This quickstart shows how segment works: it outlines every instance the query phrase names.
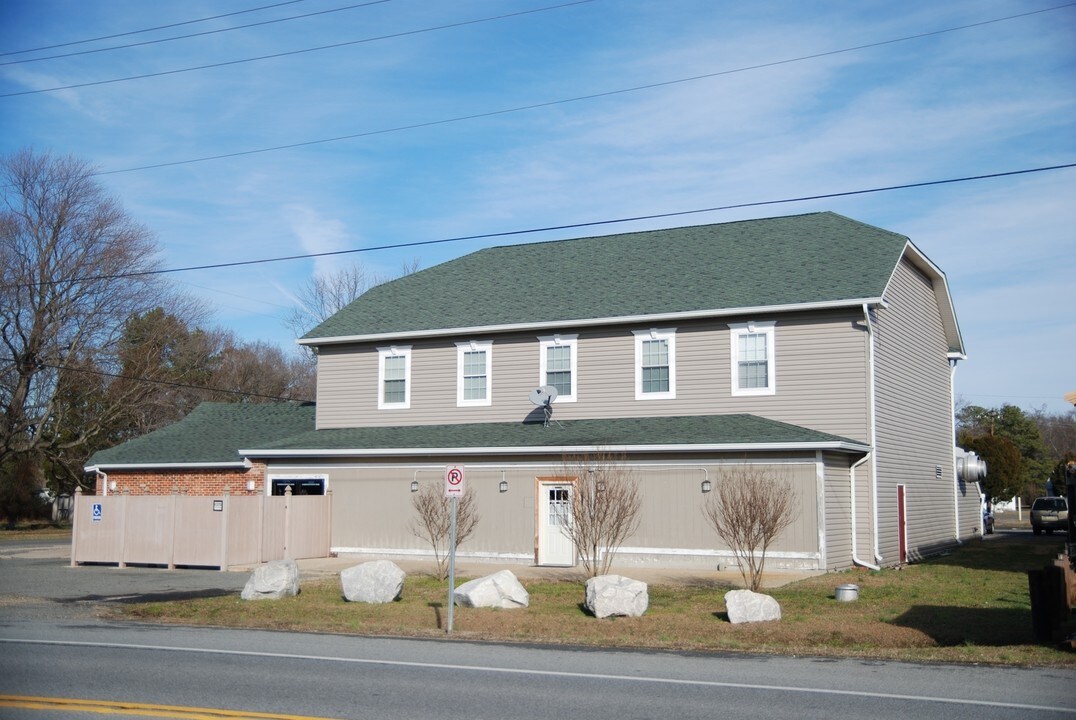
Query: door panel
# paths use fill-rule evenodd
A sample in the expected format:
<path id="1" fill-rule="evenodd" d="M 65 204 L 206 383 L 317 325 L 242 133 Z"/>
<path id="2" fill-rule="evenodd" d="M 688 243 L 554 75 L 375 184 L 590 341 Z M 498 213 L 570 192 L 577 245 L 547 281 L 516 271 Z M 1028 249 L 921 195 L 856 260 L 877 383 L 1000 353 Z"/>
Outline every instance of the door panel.
<path id="1" fill-rule="evenodd" d="M 571 521 L 572 483 L 564 481 L 550 482 L 539 481 L 537 485 L 538 499 L 537 506 L 537 561 L 539 565 L 575 566 L 575 550 L 567 531 Z"/>

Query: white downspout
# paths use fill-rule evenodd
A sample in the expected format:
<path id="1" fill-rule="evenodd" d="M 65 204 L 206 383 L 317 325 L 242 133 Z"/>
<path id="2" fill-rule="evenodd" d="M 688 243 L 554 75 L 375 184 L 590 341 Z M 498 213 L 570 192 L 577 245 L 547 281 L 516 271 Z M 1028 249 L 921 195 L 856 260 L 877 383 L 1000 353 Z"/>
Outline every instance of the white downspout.
<path id="1" fill-rule="evenodd" d="M 950 417 L 953 452 L 952 462 L 953 478 L 954 526 L 954 537 L 958 543 L 962 542 L 960 535 L 960 503 L 959 490 L 960 486 L 957 465 L 955 415 L 955 375 L 957 364 L 953 359 L 950 364 Z M 980 497 L 979 528 L 979 536 L 984 538 L 983 509 L 982 491 L 980 487 L 979 492 Z"/>
<path id="2" fill-rule="evenodd" d="M 102 495 L 106 497 L 109 493 L 108 482 L 108 477 L 107 473 L 101 470 L 97 466 L 93 466 L 86 469 L 95 472 L 95 482 L 98 475 L 102 480 Z"/>
<path id="3" fill-rule="evenodd" d="M 870 436 L 871 451 L 870 455 L 871 463 L 871 507 L 872 527 L 871 532 L 873 557 L 876 562 L 880 562 L 882 558 L 879 547 L 878 529 L 879 525 L 878 510 L 879 500 L 878 496 L 876 451 L 877 447 L 876 418 L 875 367 L 874 342 L 874 332 L 868 305 L 864 302 L 863 309 L 868 335 L 868 376 Z"/>
<path id="4" fill-rule="evenodd" d="M 852 559 L 854 564 L 868 568 L 875 571 L 880 570 L 879 566 L 865 561 L 859 558 L 857 554 L 856 487 L 856 477 L 855 472 L 857 467 L 861 465 L 871 458 L 873 451 L 850 466 L 850 488 L 851 518 L 851 539 Z"/>

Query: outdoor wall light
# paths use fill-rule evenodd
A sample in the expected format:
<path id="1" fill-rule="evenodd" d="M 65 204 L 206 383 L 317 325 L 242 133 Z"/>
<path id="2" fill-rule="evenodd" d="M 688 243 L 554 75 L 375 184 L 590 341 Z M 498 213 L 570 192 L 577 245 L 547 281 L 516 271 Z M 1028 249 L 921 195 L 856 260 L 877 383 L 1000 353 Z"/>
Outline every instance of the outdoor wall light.
<path id="1" fill-rule="evenodd" d="M 410 491 L 414 493 L 415 492 L 417 492 L 419 488 L 419 484 L 417 480 L 413 480 L 410 485 Z"/>
<path id="2" fill-rule="evenodd" d="M 114 481 L 110 481 L 109 485 L 109 489 L 114 492 L 117 488 L 117 484 L 116 481 L 112 480 Z"/>
<path id="3" fill-rule="evenodd" d="M 709 493 L 712 489 L 712 485 L 710 480 L 704 479 L 701 484 L 701 491 L 704 493 Z"/>
<path id="4" fill-rule="evenodd" d="M 502 493 L 506 493 L 508 489 L 508 482 L 502 479 L 499 483 L 499 491 Z"/>
<path id="5" fill-rule="evenodd" d="M 254 491 L 255 489 L 255 481 L 251 479 L 246 482 L 246 489 L 249 491 Z"/>

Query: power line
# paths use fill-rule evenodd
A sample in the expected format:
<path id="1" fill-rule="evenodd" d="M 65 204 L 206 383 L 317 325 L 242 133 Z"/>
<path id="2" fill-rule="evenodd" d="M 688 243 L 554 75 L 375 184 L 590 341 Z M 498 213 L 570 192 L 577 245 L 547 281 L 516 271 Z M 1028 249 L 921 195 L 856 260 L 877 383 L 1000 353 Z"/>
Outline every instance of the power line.
<path id="1" fill-rule="evenodd" d="M 0 62 L 0 66 L 22 64 L 99 53 L 192 38 L 296 20 L 391 2 L 393 0 L 372 0 L 368 2 L 303 14 L 229 27 L 176 36 L 114 46 L 41 57 Z"/>
<path id="2" fill-rule="evenodd" d="M 68 89 L 74 89 L 177 74 L 200 70 L 224 67 L 264 60 L 285 57 L 360 44 L 403 37 L 516 17 L 594 2 L 596 0 L 575 0 L 567 3 L 448 24 L 416 30 L 402 32 L 309 48 L 198 66 L 91 82 L 4 94 L 0 94 L 0 98 L 22 96 Z"/>
<path id="3" fill-rule="evenodd" d="M 1076 162 L 1064 164 L 939 180 L 934 180 L 864 189 L 802 196 L 781 199 L 750 202 L 628 217 L 564 224 L 519 230 L 515 230 L 392 244 L 353 249 L 211 264 L 137 272 L 82 277 L 82 282 L 168 274 L 201 270 L 218 269 L 364 253 L 377 251 L 401 249 L 473 240 L 514 237 L 545 232 L 603 226 L 648 220 L 662 219 L 731 210 L 845 197 L 1006 177 L 1074 168 Z M 51 280 L 40 283 L 26 283 L 8 287 L 25 288 L 57 283 Z"/>
<path id="4" fill-rule="evenodd" d="M 177 166 L 245 156 L 298 148 L 451 124 L 580 102 L 692 82 L 814 59 L 892 44 L 1018 18 L 1028 15 L 1046 12 L 1076 5 L 1074 2 L 1052 8 L 985 21 L 978 23 L 852 47 L 688 77 L 583 95 L 574 97 L 470 114 L 443 119 L 426 121 L 332 137 L 200 157 L 113 170 L 99 171 L 94 175 L 107 175 Z"/>
<path id="5" fill-rule="evenodd" d="M 419 30 L 396 33 L 387 35 L 256 57 L 146 74 L 4 94 L 0 94 L 0 98 L 21 96 L 70 89 L 75 89 L 222 67 L 313 52 L 452 28 L 588 3 L 595 0 L 577 0 L 564 4 L 481 19 L 456 23 Z M 908 41 L 993 24 L 1074 6 L 1076 2 L 1066 4 L 940 30 L 894 39 L 743 68 L 710 74 L 673 82 L 679 82 L 774 66 Z M 657 83 L 658 86 L 673 83 Z"/>
<path id="6" fill-rule="evenodd" d="M 130 31 L 92 38 L 61 43 L 34 48 L 0 53 L 0 57 L 41 51 L 127 36 L 214 20 L 299 3 L 307 0 L 286 0 L 286 1 L 264 6 L 192 20 L 184 21 L 143 29 Z"/>

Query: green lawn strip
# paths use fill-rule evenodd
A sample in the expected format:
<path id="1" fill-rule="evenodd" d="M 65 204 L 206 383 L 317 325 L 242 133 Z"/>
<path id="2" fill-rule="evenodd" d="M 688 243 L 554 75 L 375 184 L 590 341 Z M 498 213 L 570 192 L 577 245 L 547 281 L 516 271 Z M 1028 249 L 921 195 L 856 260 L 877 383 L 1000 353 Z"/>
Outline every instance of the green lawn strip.
<path id="1" fill-rule="evenodd" d="M 455 608 L 453 636 L 463 639 L 598 646 L 884 658 L 905 660 L 1076 667 L 1076 654 L 1034 643 L 1026 571 L 1050 563 L 1056 551 L 1053 547 L 1001 540 L 969 543 L 949 555 L 898 569 L 827 574 L 768 591 L 781 604 L 783 619 L 778 622 L 733 625 L 726 620 L 723 596 L 732 587 L 712 581 L 683 585 L 650 585 L 648 611 L 643 617 L 595 619 L 585 612 L 583 583 L 525 580 L 531 607 L 517 610 Z M 300 596 L 276 601 L 243 601 L 233 596 L 127 606 L 122 611 L 129 617 L 153 621 L 371 635 L 444 637 L 446 584 L 429 576 L 409 575 L 400 600 L 378 606 L 344 601 L 338 578 L 304 582 Z M 833 598 L 836 586 L 853 582 L 861 588 L 857 602 L 838 602 Z"/>

